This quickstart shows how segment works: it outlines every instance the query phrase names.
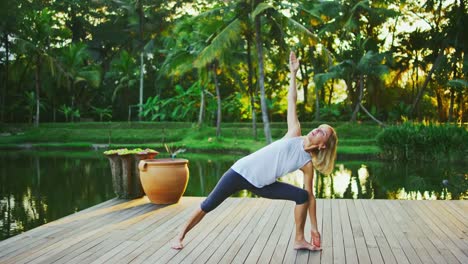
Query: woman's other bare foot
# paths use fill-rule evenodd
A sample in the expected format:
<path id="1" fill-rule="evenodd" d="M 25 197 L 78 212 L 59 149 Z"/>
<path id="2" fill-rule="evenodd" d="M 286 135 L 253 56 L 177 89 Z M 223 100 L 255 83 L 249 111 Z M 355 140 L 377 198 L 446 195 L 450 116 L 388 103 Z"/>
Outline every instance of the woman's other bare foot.
<path id="1" fill-rule="evenodd" d="M 171 248 L 176 250 L 180 250 L 184 247 L 182 241 L 183 243 L 183 239 L 182 239 L 178 237 L 174 239 L 172 244 L 171 247 Z"/>
<path id="2" fill-rule="evenodd" d="M 295 241 L 294 245 L 294 249 L 297 250 L 301 250 L 301 249 L 313 251 L 316 251 L 323 250 L 319 247 L 317 247 L 309 243 L 305 240 L 300 240 L 302 241 Z"/>

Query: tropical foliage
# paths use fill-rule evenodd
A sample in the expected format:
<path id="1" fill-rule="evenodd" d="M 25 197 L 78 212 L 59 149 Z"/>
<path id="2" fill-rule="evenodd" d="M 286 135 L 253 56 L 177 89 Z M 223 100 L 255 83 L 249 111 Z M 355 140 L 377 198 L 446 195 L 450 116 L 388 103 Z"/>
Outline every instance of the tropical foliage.
<path id="1" fill-rule="evenodd" d="M 271 140 L 270 121 L 285 121 L 286 105 L 285 90 L 288 85 L 287 58 L 290 50 L 295 50 L 301 59 L 298 80 L 300 95 L 299 108 L 301 120 L 345 120 L 358 121 L 373 120 L 381 124 L 411 120 L 431 120 L 439 122 L 461 123 L 467 121 L 467 82 L 468 63 L 465 55 L 468 39 L 463 26 L 468 23 L 467 0 L 417 0 L 399 1 L 394 0 L 284 1 L 269 0 L 201 1 L 91 0 L 40 1 L 3 1 L 0 5 L 0 122 L 52 122 L 77 121 L 81 118 L 122 120 L 185 121 L 202 124 L 217 124 L 217 135 L 221 136 L 221 123 L 228 121 L 252 122 L 252 136 L 256 138 L 257 116 L 261 115 L 266 141 Z M 138 115 L 128 115 L 133 107 L 139 107 Z M 68 114 L 70 107 L 76 114 Z"/>

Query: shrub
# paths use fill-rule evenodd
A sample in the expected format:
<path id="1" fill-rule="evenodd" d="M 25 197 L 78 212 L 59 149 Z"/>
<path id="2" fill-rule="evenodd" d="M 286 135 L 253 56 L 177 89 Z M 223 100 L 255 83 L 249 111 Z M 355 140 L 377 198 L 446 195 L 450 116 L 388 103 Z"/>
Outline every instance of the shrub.
<path id="1" fill-rule="evenodd" d="M 405 124 L 386 128 L 377 135 L 377 144 L 382 150 L 383 157 L 397 160 L 438 160 L 466 158 L 468 150 L 468 131 L 463 127 L 459 127 L 451 125 L 430 125 L 406 123 Z"/>

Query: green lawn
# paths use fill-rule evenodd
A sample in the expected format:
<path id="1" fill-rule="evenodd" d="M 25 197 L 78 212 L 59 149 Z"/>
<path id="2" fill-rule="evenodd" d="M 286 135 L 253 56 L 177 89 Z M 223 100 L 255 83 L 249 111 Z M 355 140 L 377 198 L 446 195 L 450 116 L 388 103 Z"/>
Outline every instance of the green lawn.
<path id="1" fill-rule="evenodd" d="M 90 149 L 93 144 L 110 144 L 112 148 L 152 147 L 160 151 L 165 151 L 163 145 L 167 144 L 175 148 L 182 147 L 192 152 L 205 152 L 248 153 L 255 151 L 265 145 L 263 130 L 263 125 L 259 123 L 257 128 L 258 140 L 253 140 L 251 123 L 223 123 L 220 138 L 215 137 L 216 128 L 207 126 L 200 128 L 191 123 L 169 122 L 135 122 L 131 123 L 125 122 L 94 122 L 90 123 L 51 123 L 41 124 L 38 129 L 28 124 L 1 124 L 0 129 L 0 148 L 5 149 L 23 147 L 27 144 L 32 147 L 42 149 Z M 381 131 L 380 127 L 374 124 L 354 124 L 344 122 L 340 123 L 331 123 L 335 128 L 339 137 L 338 154 L 378 154 L 380 149 L 376 146 L 375 137 Z M 286 131 L 287 127 L 286 123 L 272 123 L 271 128 L 273 139 L 280 139 Z M 316 127 L 321 123 L 302 123 L 303 134 Z"/>

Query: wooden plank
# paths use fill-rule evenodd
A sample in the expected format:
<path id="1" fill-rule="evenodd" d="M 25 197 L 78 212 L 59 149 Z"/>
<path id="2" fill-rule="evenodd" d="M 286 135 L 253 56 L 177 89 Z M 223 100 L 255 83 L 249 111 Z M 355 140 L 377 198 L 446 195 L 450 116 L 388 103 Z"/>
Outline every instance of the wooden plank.
<path id="1" fill-rule="evenodd" d="M 275 264 L 283 263 L 282 262 L 283 260 L 287 251 L 291 251 L 291 250 L 295 251 L 293 249 L 288 247 L 289 241 L 289 240 L 294 229 L 294 211 L 295 205 L 291 204 L 289 206 L 287 205 L 284 207 L 288 210 L 286 214 L 290 216 L 287 219 L 283 229 L 282 228 L 281 233 L 278 242 L 273 250 L 273 254 L 270 260 L 270 263 Z"/>
<path id="2" fill-rule="evenodd" d="M 333 229 L 332 233 L 333 243 L 333 262 L 336 263 L 344 263 L 346 262 L 345 253 L 345 249 L 344 245 L 342 228 L 340 211 L 339 204 L 338 200 L 331 200 L 332 218 L 332 223 Z"/>
<path id="3" fill-rule="evenodd" d="M 204 221 L 200 222 L 195 228 L 190 231 L 184 240 L 185 245 L 183 250 L 175 250 L 170 247 L 172 238 L 164 245 L 146 260 L 145 263 L 154 263 L 157 261 L 163 263 L 171 262 L 174 263 L 178 263 L 184 259 L 189 253 L 209 235 L 211 230 L 216 229 L 228 216 L 232 214 L 232 209 L 236 208 L 240 201 L 240 199 L 227 199 L 214 211 L 206 215 Z"/>
<path id="4" fill-rule="evenodd" d="M 154 216 L 151 218 L 158 219 L 165 219 L 165 222 L 161 222 L 159 226 L 155 226 L 152 230 L 147 231 L 148 237 L 143 238 L 137 243 L 141 246 L 135 248 L 134 251 L 143 252 L 139 250 L 146 249 L 146 246 L 152 245 L 152 243 L 147 241 L 151 238 L 152 234 L 156 236 L 171 231 L 175 228 L 177 223 L 182 223 L 184 216 L 188 216 L 193 210 L 192 205 L 197 203 L 200 199 L 183 199 L 179 204 L 168 207 L 163 209 L 164 213 L 158 214 L 162 211 L 154 211 Z M 95 245 L 86 241 L 83 246 L 75 250 L 70 253 L 64 255 L 62 260 L 65 262 L 84 252 L 89 248 Z M 135 258 L 140 254 L 132 255 L 133 251 L 132 248 L 127 248 L 125 256 L 119 259 L 114 259 L 112 263 L 126 263 Z M 126 241 L 134 241 L 130 239 L 135 233 L 126 233 Z M 169 212 L 170 218 L 159 217 L 162 215 L 166 216 Z M 106 238 L 104 236 L 98 243 Z"/>
<path id="5" fill-rule="evenodd" d="M 184 196 L 182 203 L 158 210 L 154 215 L 145 219 L 140 223 L 136 223 L 132 228 L 133 232 L 129 236 L 128 240 L 137 241 L 147 241 L 158 235 L 160 231 L 160 226 L 165 224 L 169 220 L 177 220 L 178 217 L 184 217 L 188 214 L 192 213 L 194 210 L 193 206 L 196 204 L 198 205 L 202 200 L 201 198 L 193 199 L 194 198 L 189 199 Z"/>
<path id="6" fill-rule="evenodd" d="M 321 245 L 322 243 L 321 263 L 327 264 L 333 262 L 333 234 L 332 219 L 331 200 L 326 199 L 328 200 L 324 200 L 323 209 L 323 229 L 322 240 Z"/>
<path id="7" fill-rule="evenodd" d="M 425 205 L 427 201 L 420 201 L 414 203 L 415 208 L 418 208 L 418 212 L 422 220 L 426 222 L 428 227 L 433 231 L 435 235 L 439 237 L 451 254 L 445 251 L 442 251 L 442 253 L 446 259 L 450 258 L 449 262 L 454 262 L 450 255 L 452 254 L 461 263 L 468 263 L 468 257 L 457 246 L 453 241 L 458 239 L 446 228 L 444 223 L 439 221 L 435 215 L 428 209 L 426 205 Z"/>
<path id="8" fill-rule="evenodd" d="M 134 263 L 143 263 L 152 255 L 159 251 L 164 253 L 171 250 L 170 245 L 171 241 L 176 237 L 181 228 L 191 216 L 202 200 L 197 200 L 197 202 L 189 207 L 183 213 L 179 214 L 172 218 L 166 218 L 165 222 L 146 232 L 145 236 L 141 237 L 137 242 L 144 242 L 144 244 L 126 256 L 123 260 L 118 260 L 117 263 L 128 263 L 123 261 L 124 260 L 128 260 Z M 226 201 L 225 203 L 220 205 L 220 209 L 228 205 L 233 201 Z M 204 218 L 209 221 L 214 217 L 210 214 Z M 199 226 L 194 229 L 197 230 Z"/>
<path id="9" fill-rule="evenodd" d="M 420 236 L 417 237 L 421 243 L 430 255 L 435 262 L 436 263 L 447 263 L 447 262 L 442 255 L 440 251 L 441 249 L 445 248 L 441 241 L 434 235 L 432 231 L 425 226 L 423 220 L 422 222 L 420 218 L 416 211 L 411 206 L 416 201 L 402 201 L 400 204 L 408 215 L 412 220 L 412 221 L 416 223 L 416 226 L 420 232 Z"/>
<path id="10" fill-rule="evenodd" d="M 462 210 L 458 207 L 456 207 L 454 201 L 439 201 L 435 204 L 437 204 L 439 208 L 442 208 L 447 212 L 447 216 L 453 220 L 458 227 L 459 228 L 466 234 L 468 233 L 468 218 L 466 215 L 468 215 L 468 210 L 464 211 Z"/>
<path id="11" fill-rule="evenodd" d="M 393 232 L 396 238 L 399 242 L 406 256 L 410 263 L 422 263 L 418 255 L 412 245 L 404 234 L 410 232 L 407 224 L 396 210 L 392 210 L 393 207 L 390 204 L 399 202 L 395 200 L 382 200 L 381 205 L 381 209 L 384 213 Z"/>
<path id="12" fill-rule="evenodd" d="M 360 264 L 364 264 L 371 263 L 371 261 L 366 243 L 362 226 L 361 226 L 359 218 L 356 212 L 356 208 L 353 200 L 346 200 L 347 210 L 348 208 L 348 213 L 352 229 L 353 236 L 358 258 Z"/>
<path id="13" fill-rule="evenodd" d="M 68 221 L 88 212 L 93 209 L 86 209 L 76 213 L 59 219 L 14 237 L 4 241 L 2 244 L 2 252 L 0 255 L 0 257 L 4 257 L 8 253 L 15 251 L 17 251 L 13 254 L 18 254 L 23 251 L 27 250 L 28 251 L 38 246 L 44 245 L 45 241 L 50 241 L 56 237 L 61 237 L 65 236 L 65 233 L 70 232 L 70 229 L 66 228 L 62 225 L 58 225 L 57 223 Z M 123 200 L 113 199 L 110 200 L 92 207 L 95 211 L 105 206 L 112 206 L 117 205 L 123 202 Z M 20 244 L 16 242 L 21 239 L 21 240 L 25 240 Z M 11 247 L 7 248 L 7 245 L 11 245 Z"/>
<path id="14" fill-rule="evenodd" d="M 105 210 L 128 202 L 128 200 L 115 198 L 106 201 L 102 203 L 97 204 L 93 206 L 58 219 L 48 223 L 43 226 L 49 226 L 62 225 L 66 223 L 75 221 L 81 218 L 85 215 L 90 216 L 90 214 L 95 215 L 103 209 Z"/>
<path id="15" fill-rule="evenodd" d="M 337 202 L 338 202 L 341 224 L 343 236 L 346 262 L 348 264 L 358 264 L 358 261 L 356 249 L 352 232 L 352 229 L 347 208 L 346 201 L 340 198 Z"/>
<path id="16" fill-rule="evenodd" d="M 297 250 L 295 263 L 307 263 L 308 261 L 309 256 L 310 252 L 309 250 Z M 304 238 L 309 242 L 310 242 L 309 237 L 311 233 L 311 227 L 307 220 L 308 217 L 306 217 L 306 220 L 304 228 Z"/>
<path id="17" fill-rule="evenodd" d="M 371 205 L 374 215 L 378 215 L 377 219 L 382 230 L 389 244 L 394 256 L 398 263 L 410 263 L 406 255 L 405 256 L 405 251 L 402 247 L 396 233 L 397 231 L 393 224 L 393 221 L 391 221 L 392 217 L 388 215 L 388 211 L 385 208 L 384 204 L 385 200 L 377 200 Z"/>
<path id="18" fill-rule="evenodd" d="M 121 229 L 122 225 L 125 225 L 129 222 L 125 221 L 121 221 L 123 222 L 118 222 L 114 224 L 108 228 L 94 235 L 75 244 L 63 251 L 56 254 L 47 260 L 49 263 L 53 261 L 58 260 L 65 263 L 71 259 L 80 255 L 87 251 L 89 249 L 98 245 L 107 238 L 107 234 L 111 232 L 116 229 Z M 140 216 L 137 214 L 143 213 L 156 207 L 150 204 L 149 204 L 144 207 L 140 207 L 140 209 L 134 209 L 135 213 L 130 215 L 130 216 L 134 215 L 134 217 L 130 217 L 130 219 Z M 126 234 L 129 232 L 122 232 L 122 234 Z"/>
<path id="19" fill-rule="evenodd" d="M 244 262 L 245 263 L 257 263 L 262 254 L 263 251 L 266 246 L 269 239 L 271 238 L 273 243 L 276 238 L 272 237 L 274 228 L 279 223 L 281 213 L 286 205 L 287 201 L 282 200 L 280 201 L 275 201 L 275 207 L 272 214 L 268 215 L 267 223 L 266 224 L 260 233 L 256 241 L 253 246 Z M 271 253 L 269 256 L 271 257 Z"/>
<path id="20" fill-rule="evenodd" d="M 322 234 L 323 232 L 322 228 L 323 226 L 323 199 L 316 199 L 316 208 L 317 222 L 319 233 Z M 321 261 L 322 251 L 316 251 L 314 252 L 310 252 L 309 255 L 308 263 L 310 264 L 314 264 L 322 262 Z M 312 238 L 310 236 L 310 242 L 312 242 Z"/>
<path id="21" fill-rule="evenodd" d="M 106 218 L 108 224 L 104 226 L 98 222 L 94 221 L 90 221 L 95 227 L 99 226 L 100 227 L 93 230 L 81 230 L 79 229 L 64 233 L 61 238 L 59 237 L 52 239 L 47 243 L 37 244 L 34 248 L 20 254 L 17 254 L 14 258 L 10 259 L 7 263 L 21 263 L 30 262 L 42 259 L 42 255 L 46 254 L 49 255 L 63 248 L 79 242 L 79 241 L 84 239 L 108 228 L 113 222 L 122 219 L 118 217 L 128 217 L 132 215 L 125 211 L 119 211 L 110 213 Z"/>
<path id="22" fill-rule="evenodd" d="M 108 238 L 101 243 L 89 249 L 83 253 L 72 259 L 67 262 L 67 264 L 74 264 L 89 263 L 94 261 L 98 259 L 104 255 L 123 242 L 120 238 L 122 231 L 117 229 L 116 231 L 112 232 Z"/>
<path id="23" fill-rule="evenodd" d="M 389 244 L 381 228 L 377 219 L 381 215 L 375 215 L 369 203 L 375 202 L 372 200 L 362 200 L 361 203 L 366 213 L 369 224 L 381 254 L 384 263 L 391 263 L 389 264 L 397 263 Z"/>
<path id="24" fill-rule="evenodd" d="M 43 245 L 48 242 L 54 238 L 53 236 L 58 233 L 62 234 L 62 228 L 52 227 L 45 228 L 41 228 L 41 235 L 36 235 L 36 231 L 33 235 L 21 235 L 21 239 L 14 239 L 15 243 L 5 245 L 4 247 L 1 247 L 0 256 L 0 262 L 5 261 L 5 260 L 15 256 L 32 250 L 39 245 Z M 46 229 L 50 232 L 45 232 Z"/>
<path id="25" fill-rule="evenodd" d="M 368 250 L 370 259 L 372 263 L 383 263 L 383 261 L 380 250 L 379 251 L 378 245 L 373 233 L 373 230 L 368 220 L 367 215 L 363 208 L 361 200 L 354 200 L 356 211 L 363 231 L 364 237 Z"/>
<path id="26" fill-rule="evenodd" d="M 468 218 L 468 201 L 466 200 L 452 200 L 451 202 L 454 206 L 458 207 L 461 212 L 463 212 L 464 217 Z"/>
<path id="27" fill-rule="evenodd" d="M 276 223 L 286 201 L 273 200 L 273 207 L 269 214 L 265 214 L 260 220 L 258 229 L 254 230 L 238 253 L 234 259 L 234 262 L 251 263 L 256 263 L 259 258 L 273 227 Z"/>
<path id="28" fill-rule="evenodd" d="M 117 241 L 117 246 L 112 249 L 108 250 L 109 251 L 103 250 L 104 254 L 92 261 L 91 264 L 97 264 L 108 263 L 109 259 L 116 255 L 120 252 L 124 250 L 133 244 L 135 244 L 135 242 L 133 241 Z"/>
<path id="29" fill-rule="evenodd" d="M 286 244 L 282 243 L 282 248 L 278 246 L 281 237 L 283 232 L 282 231 L 286 229 L 287 230 L 290 223 L 294 223 L 294 211 L 291 211 L 291 208 L 295 207 L 294 202 L 287 201 L 284 205 L 276 225 L 275 225 L 267 242 L 262 253 L 258 259 L 257 263 L 269 263 L 273 262 L 273 258 L 275 257 L 275 249 L 282 251 L 286 250 Z M 279 258 L 275 261 L 278 263 L 283 259 L 284 254 L 279 254 L 281 255 L 276 257 Z"/>
<path id="30" fill-rule="evenodd" d="M 38 239 L 43 239 L 44 237 L 52 235 L 52 233 L 59 232 L 61 229 L 54 227 L 49 226 L 58 221 L 72 217 L 78 214 L 98 209 L 102 207 L 109 206 L 113 204 L 120 203 L 119 199 L 112 199 L 83 210 L 75 213 L 53 221 L 28 231 L 2 241 L 0 241 L 0 248 L 2 249 L 0 253 L 0 257 L 5 256 L 7 251 L 11 246 L 18 247 L 18 243 L 21 243 L 22 246 L 32 243 Z"/>
<path id="31" fill-rule="evenodd" d="M 221 244 L 211 256 L 203 263 L 216 263 L 214 264 L 220 263 L 221 259 L 233 244 L 238 237 L 244 232 L 247 225 L 251 222 L 255 215 L 261 211 L 260 209 L 263 203 L 264 199 L 248 198 L 250 199 L 244 198 L 243 202 L 243 206 L 251 208 L 247 213 L 243 215 L 239 215 L 241 218 L 240 222 L 236 225 L 234 229 L 232 229 L 228 235 Z M 200 259 L 201 262 L 203 259 Z"/>
<path id="32" fill-rule="evenodd" d="M 102 261 L 106 261 L 113 256 L 121 251 L 121 245 L 121 244 L 127 242 L 125 241 L 129 236 L 129 231 L 131 231 L 132 230 L 127 230 L 123 232 L 122 232 L 120 236 L 112 238 L 114 239 L 108 243 L 104 243 L 103 247 L 93 254 L 87 258 L 82 261 L 87 262 L 88 262 L 88 259 L 94 260 L 98 262 Z M 166 236 L 169 231 L 170 230 L 162 230 L 161 234 L 162 236 Z M 118 231 L 122 229 L 117 228 L 113 231 Z M 106 254 L 104 255 L 99 252 L 104 252 Z M 112 245 L 107 245 L 107 244 L 111 244 Z M 122 248 L 123 251 L 125 249 L 123 248 Z M 114 242 L 117 241 L 117 243 Z"/>
<path id="33" fill-rule="evenodd" d="M 97 223 L 94 225 L 95 229 L 91 230 L 86 233 L 82 235 L 74 236 L 74 238 L 67 240 L 62 243 L 59 241 L 50 245 L 47 247 L 36 252 L 33 259 L 27 260 L 30 264 L 38 263 L 42 261 L 50 262 L 55 260 L 59 256 L 63 256 L 71 253 L 70 248 L 74 248 L 73 246 L 88 238 L 92 241 L 95 241 L 97 237 L 107 234 L 113 230 L 115 224 L 125 219 L 130 218 L 138 214 L 143 211 L 148 210 L 148 207 L 143 206 L 132 211 L 120 214 L 121 215 L 114 220 L 118 222 L 111 222 L 110 224 L 103 227 Z M 22 260 L 18 263 L 20 263 L 24 260 Z"/>
<path id="34" fill-rule="evenodd" d="M 410 204 L 410 208 L 416 213 L 418 218 L 425 226 L 424 230 L 426 230 L 428 237 L 443 257 L 448 263 L 459 263 L 459 262 L 450 250 L 446 242 L 446 238 L 441 236 L 440 236 L 438 228 L 434 226 L 434 224 L 431 220 L 426 214 L 418 205 L 423 201 L 416 201 Z"/>
<path id="35" fill-rule="evenodd" d="M 296 230 L 295 221 L 293 220 L 292 228 L 290 230 L 289 236 L 285 236 L 288 237 L 288 240 L 285 252 L 282 263 L 288 264 L 295 263 L 298 251 L 293 249 L 295 241 L 295 236 Z M 294 211 L 293 214 L 294 216 Z"/>
<path id="36" fill-rule="evenodd" d="M 446 208 L 445 206 L 441 206 L 443 201 L 428 201 L 423 203 L 425 204 L 427 209 L 431 211 L 436 218 L 438 222 L 442 224 L 442 226 L 439 226 L 446 235 L 450 237 L 455 244 L 463 251 L 468 251 L 467 231 L 468 231 L 464 223 L 459 222 Z"/>
<path id="37" fill-rule="evenodd" d="M 378 263 L 468 263 L 467 223 L 465 214 L 468 207 L 466 201 L 400 201 L 378 200 L 317 200 L 317 218 L 322 237 L 323 252 L 293 251 L 295 231 L 293 217 L 294 205 L 289 202 L 260 199 L 248 199 L 230 198 L 220 206 L 220 213 L 208 214 L 199 226 L 190 232 L 186 240 L 186 248 L 181 251 L 170 250 L 170 244 L 180 227 L 204 197 L 184 197 L 179 204 L 163 207 L 148 204 L 146 200 L 122 201 L 114 199 L 50 223 L 1 242 L 0 247 L 0 263 L 141 263 L 230 263 L 234 262 L 279 263 Z M 310 224 L 306 223 L 305 233 L 308 240 L 310 233 Z M 236 200 L 240 201 L 236 207 Z"/>
<path id="38" fill-rule="evenodd" d="M 205 263 L 206 261 L 220 245 L 222 245 L 227 237 L 230 233 L 237 225 L 245 214 L 246 215 L 252 207 L 246 206 L 248 199 L 236 198 L 240 200 L 238 206 L 229 214 L 233 217 L 228 217 L 215 228 L 211 230 L 205 230 L 210 233 L 199 243 L 197 243 L 196 247 L 179 263 Z M 174 259 L 173 262 L 178 261 Z"/>
<path id="39" fill-rule="evenodd" d="M 237 254 L 241 249 L 246 242 L 249 237 L 256 229 L 261 227 L 260 225 L 261 221 L 259 220 L 264 219 L 264 214 L 269 214 L 274 207 L 272 201 L 268 199 L 263 199 L 262 204 L 259 209 L 258 213 L 253 216 L 252 221 L 250 221 L 244 230 L 237 238 L 232 245 L 226 252 L 219 263 L 232 263 Z"/>
<path id="40" fill-rule="evenodd" d="M 424 237 L 419 227 L 407 213 L 404 209 L 400 203 L 404 201 L 393 201 L 387 204 L 390 210 L 394 216 L 399 216 L 406 224 L 409 230 L 404 231 L 404 234 L 416 252 L 422 263 L 435 263 L 430 253 L 421 242 L 419 238 Z"/>

